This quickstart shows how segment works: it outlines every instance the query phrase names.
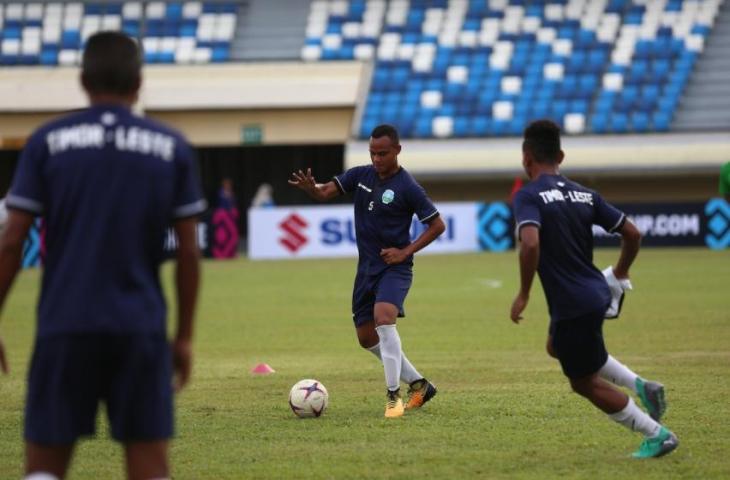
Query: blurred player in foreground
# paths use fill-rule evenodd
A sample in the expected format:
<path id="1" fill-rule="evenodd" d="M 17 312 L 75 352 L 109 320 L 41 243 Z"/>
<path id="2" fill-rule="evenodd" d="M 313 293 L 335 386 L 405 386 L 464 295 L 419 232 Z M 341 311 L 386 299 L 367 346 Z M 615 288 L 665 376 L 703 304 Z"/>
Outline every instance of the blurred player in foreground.
<path id="1" fill-rule="evenodd" d="M 54 479 L 66 476 L 75 443 L 81 437 L 94 434 L 99 401 L 105 402 L 113 438 L 124 445 L 128 479 L 169 478 L 168 442 L 173 430 L 173 375 L 178 389 L 186 384 L 191 373 L 193 317 L 198 288 L 199 254 L 196 242 L 196 218 L 206 207 L 200 193 L 193 162 L 193 152 L 181 135 L 157 123 L 134 116 L 129 109 L 136 102 L 141 82 L 141 57 L 136 42 L 119 32 L 101 32 L 89 38 L 83 56 L 81 83 L 92 106 L 44 125 L 31 136 L 22 154 L 7 200 L 9 219 L 0 243 L 0 306 L 4 300 L 20 265 L 23 243 L 35 215 L 45 217 L 47 252 L 39 302 L 37 334 L 29 375 L 25 417 L 26 479 Z M 178 322 L 171 350 L 166 335 L 166 309 L 159 278 L 164 236 L 172 223 L 178 239 L 176 278 Z M 4 350 L 0 343 L 0 365 L 8 372 Z"/>
<path id="2" fill-rule="evenodd" d="M 436 394 L 436 388 L 417 371 L 402 351 L 400 338 L 396 328 L 396 318 L 404 316 L 403 304 L 412 282 L 413 255 L 436 239 L 445 229 L 444 222 L 423 189 L 408 172 L 399 165 L 397 157 L 401 150 L 397 129 L 388 125 L 380 125 L 372 131 L 369 143 L 371 165 L 354 167 L 325 184 L 317 184 L 310 170 L 294 172 L 288 183 L 301 189 L 316 200 L 325 201 L 348 192 L 354 192 L 355 225 L 359 258 L 353 292 L 352 311 L 358 339 L 362 347 L 371 352 L 383 362 L 387 389 L 385 417 L 391 418 L 403 416 L 404 409 L 419 408 Z M 427 227 L 415 241 L 411 242 L 409 233 L 414 213 Z M 408 396 L 405 407 L 400 395 L 400 379 L 409 385 Z"/>
<path id="3" fill-rule="evenodd" d="M 612 297 L 605 277 L 593 264 L 593 245 L 592 226 L 597 223 L 609 232 L 618 232 L 622 238 L 620 257 L 612 272 L 617 280 L 628 279 L 630 267 L 639 251 L 641 235 L 624 214 L 608 203 L 598 194 L 560 175 L 559 168 L 564 156 L 560 143 L 560 128 L 551 121 L 542 120 L 531 123 L 524 132 L 523 166 L 531 182 L 514 196 L 514 207 L 518 238 L 521 287 L 512 305 L 510 317 L 517 324 L 527 304 L 535 272 L 539 274 L 548 304 L 551 319 L 547 347 L 549 354 L 557 358 L 574 391 L 586 398 L 615 421 L 646 436 L 633 456 L 639 458 L 658 457 L 670 452 L 678 446 L 677 436 L 658 423 L 666 408 L 663 385 L 644 380 L 608 354 L 604 343 L 602 327 Z M 640 409 L 627 394 L 613 387 L 610 383 L 629 388 L 638 395 L 649 414 Z"/>

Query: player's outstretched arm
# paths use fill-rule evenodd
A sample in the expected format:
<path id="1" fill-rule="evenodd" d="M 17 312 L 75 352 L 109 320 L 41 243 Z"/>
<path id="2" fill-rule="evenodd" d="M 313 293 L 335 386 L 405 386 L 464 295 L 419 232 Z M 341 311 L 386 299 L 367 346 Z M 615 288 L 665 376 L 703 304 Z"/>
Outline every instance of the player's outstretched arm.
<path id="1" fill-rule="evenodd" d="M 521 314 L 527 306 L 532 283 L 538 267 L 540 250 L 539 235 L 539 230 L 536 225 L 528 224 L 521 227 L 519 233 L 520 242 L 519 247 L 520 289 L 512 304 L 510 315 L 511 320 L 515 323 L 519 323 L 522 318 Z"/>
<path id="2" fill-rule="evenodd" d="M 627 219 L 619 231 L 622 238 L 621 245 L 621 251 L 619 259 L 614 269 L 614 274 L 618 280 L 629 278 L 629 270 L 639 251 L 641 240 L 641 234 L 635 225 Z"/>
<path id="3" fill-rule="evenodd" d="M 189 380 L 192 368 L 192 342 L 194 322 L 194 312 L 197 299 L 199 280 L 199 251 L 196 240 L 197 218 L 193 217 L 176 221 L 174 227 L 178 240 L 178 248 L 176 256 L 176 281 L 178 320 L 176 335 L 173 341 L 173 357 L 175 373 L 175 387 L 178 391 L 184 387 Z"/>
<path id="4" fill-rule="evenodd" d="M 6 297 L 15 278 L 20 268 L 24 243 L 34 219 L 32 214 L 18 210 L 10 209 L 8 213 L 8 219 L 4 230 L 0 239 L 0 312 Z M 4 373 L 8 373 L 8 366 L 5 354 L 4 346 L 0 338 L 0 370 Z"/>
<path id="5" fill-rule="evenodd" d="M 421 233 L 417 239 L 403 249 L 395 248 L 396 247 L 382 249 L 380 253 L 381 258 L 389 265 L 398 264 L 404 261 L 410 256 L 421 250 L 430 244 L 444 232 L 446 227 L 439 215 L 427 224 L 427 228 Z"/>
<path id="6" fill-rule="evenodd" d="M 292 178 L 288 180 L 289 184 L 301 189 L 312 198 L 321 202 L 329 200 L 339 195 L 340 192 L 333 180 L 325 184 L 317 184 L 309 167 L 305 173 L 301 170 L 292 173 Z"/>

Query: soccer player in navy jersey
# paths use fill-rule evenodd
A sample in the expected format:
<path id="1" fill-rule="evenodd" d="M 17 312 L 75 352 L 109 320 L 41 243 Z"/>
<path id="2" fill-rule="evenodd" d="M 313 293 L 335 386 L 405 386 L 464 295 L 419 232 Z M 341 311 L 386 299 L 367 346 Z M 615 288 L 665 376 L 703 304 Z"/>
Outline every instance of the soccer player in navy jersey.
<path id="1" fill-rule="evenodd" d="M 46 255 L 39 302 L 36 340 L 29 373 L 25 415 L 26 479 L 56 479 L 65 477 L 77 439 L 94 433 L 99 401 L 105 402 L 112 437 L 124 445 L 128 479 L 169 478 L 168 442 L 173 430 L 173 387 L 183 388 L 191 373 L 194 308 L 198 290 L 199 254 L 196 242 L 196 218 L 206 207 L 199 188 L 192 149 L 180 134 L 156 122 L 133 115 L 129 108 L 136 102 L 141 82 L 141 57 L 136 42 L 119 32 L 102 32 L 89 37 L 83 56 L 81 82 L 91 107 L 47 123 L 32 134 L 23 151 L 6 201 L 9 209 L 8 225 L 0 241 L 0 306 L 4 300 L 19 268 L 24 241 L 35 215 L 43 215 L 46 227 Z M 171 347 L 166 337 L 166 308 L 159 277 L 165 233 L 172 225 L 179 241 L 176 256 L 177 328 Z M 7 374 L 7 363 L 0 343 L 0 363 Z"/>
<path id="2" fill-rule="evenodd" d="M 603 320 L 611 299 L 605 276 L 593 265 L 593 246 L 592 225 L 597 224 L 609 232 L 617 232 L 622 236 L 621 253 L 613 271 L 616 279 L 628 279 L 630 268 L 640 248 L 640 233 L 624 214 L 605 201 L 598 192 L 592 191 L 562 176 L 558 171 L 565 154 L 561 149 L 559 127 L 551 121 L 539 120 L 530 124 L 524 132 L 523 153 L 523 166 L 531 182 L 516 194 L 513 201 L 517 235 L 519 240 L 520 290 L 512 305 L 510 316 L 513 322 L 518 323 L 527 304 L 535 272 L 539 274 L 549 308 L 550 324 L 547 348 L 549 354 L 557 358 L 574 391 L 590 401 L 615 421 L 646 436 L 633 456 L 638 458 L 657 457 L 670 452 L 678 446 L 677 436 L 658 423 L 666 408 L 663 385 L 643 379 L 607 353 L 602 334 Z M 629 388 L 638 395 L 649 414 L 640 409 L 629 395 L 613 387 L 611 383 Z"/>
<path id="3" fill-rule="evenodd" d="M 310 170 L 294 172 L 288 183 L 301 189 L 316 200 L 325 201 L 348 192 L 354 192 L 354 209 L 356 234 L 359 257 L 353 292 L 352 312 L 359 344 L 383 361 L 387 391 L 385 418 L 401 417 L 405 409 L 419 408 L 436 394 L 436 388 L 418 372 L 403 353 L 400 338 L 396 328 L 396 318 L 404 316 L 403 304 L 412 282 L 413 255 L 436 239 L 445 229 L 444 223 L 425 191 L 397 161 L 401 148 L 397 130 L 389 125 L 380 125 L 373 130 L 369 142 L 371 165 L 354 167 L 324 184 L 317 184 Z M 427 227 L 415 241 L 411 242 L 409 233 L 414 213 Z M 410 385 L 405 406 L 400 395 L 400 380 Z"/>

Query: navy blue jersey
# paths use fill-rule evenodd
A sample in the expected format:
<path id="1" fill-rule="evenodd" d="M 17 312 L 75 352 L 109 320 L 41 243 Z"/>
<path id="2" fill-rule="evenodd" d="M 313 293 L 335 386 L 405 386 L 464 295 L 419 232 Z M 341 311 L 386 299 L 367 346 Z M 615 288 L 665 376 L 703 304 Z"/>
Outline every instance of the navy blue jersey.
<path id="1" fill-rule="evenodd" d="M 359 254 L 358 269 L 368 275 L 379 273 L 388 266 L 380 256 L 381 250 L 387 248 L 403 248 L 411 243 L 410 229 L 414 213 L 421 222 L 426 223 L 438 216 L 438 212 L 424 190 L 406 170 L 401 167 L 396 174 L 384 180 L 380 179 L 373 165 L 355 167 L 333 178 L 341 193 L 354 192 L 354 213 L 357 243 Z M 412 255 L 403 264 L 412 265 Z"/>
<path id="2" fill-rule="evenodd" d="M 117 106 L 95 106 L 49 123 L 34 132 L 23 151 L 7 200 L 7 206 L 43 216 L 46 228 L 46 255 L 38 313 L 38 335 L 75 332 L 140 333 L 165 331 L 166 310 L 158 276 L 159 265 L 163 259 L 163 238 L 172 220 L 197 215 L 206 208 L 199 186 L 191 148 L 181 135 L 153 121 L 135 116 L 127 109 Z"/>
<path id="3" fill-rule="evenodd" d="M 513 202 L 517 231 L 524 225 L 535 225 L 539 228 L 540 252 L 538 271 L 553 321 L 576 318 L 607 306 L 610 300 L 610 293 L 603 275 L 593 264 L 593 241 L 592 226 L 596 223 L 611 233 L 620 228 L 625 220 L 624 214 L 608 203 L 596 192 L 588 189 L 559 175 L 547 175 L 543 174 L 520 190 L 515 196 Z"/>

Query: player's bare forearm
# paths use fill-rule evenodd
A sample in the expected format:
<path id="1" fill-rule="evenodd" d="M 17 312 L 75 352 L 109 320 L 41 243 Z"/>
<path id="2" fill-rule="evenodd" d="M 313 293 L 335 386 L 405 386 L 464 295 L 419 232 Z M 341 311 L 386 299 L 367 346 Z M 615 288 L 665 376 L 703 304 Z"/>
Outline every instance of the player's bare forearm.
<path id="1" fill-rule="evenodd" d="M 520 277 L 520 289 L 511 306 L 510 315 L 511 320 L 515 323 L 519 323 L 522 318 L 522 313 L 525 309 L 529 301 L 529 296 L 533 280 L 538 267 L 539 259 L 539 230 L 533 225 L 525 225 L 520 231 L 519 261 Z"/>
<path id="2" fill-rule="evenodd" d="M 8 219 L 4 230 L 0 239 L 0 310 L 16 276 L 20 268 L 22 258 L 23 246 L 33 221 L 34 216 L 28 213 L 12 209 L 8 212 Z"/>
<path id="3" fill-rule="evenodd" d="M 407 254 L 410 255 L 414 254 L 427 246 L 439 237 L 445 230 L 445 225 L 440 216 L 438 216 L 429 222 L 427 227 L 416 240 L 405 248 Z"/>
<path id="4" fill-rule="evenodd" d="M 538 267 L 540 250 L 539 239 L 539 232 L 536 226 L 527 225 L 522 228 L 520 232 L 521 240 L 519 250 L 520 278 L 520 292 L 523 296 L 528 297 L 530 292 L 534 277 Z"/>
<path id="5" fill-rule="evenodd" d="M 614 275 L 619 279 L 624 279 L 629 277 L 629 270 L 639 252 L 641 241 L 641 234 L 633 223 L 626 219 L 620 231 L 622 239 L 621 244 L 621 251 L 619 259 L 614 269 Z"/>
<path id="6" fill-rule="evenodd" d="M 327 201 L 335 197 L 340 193 L 339 190 L 333 181 L 323 184 L 317 184 L 309 167 L 306 172 L 301 170 L 292 173 L 292 178 L 288 180 L 289 184 L 303 190 L 307 195 L 316 200 L 322 202 Z"/>
<path id="7" fill-rule="evenodd" d="M 197 299 L 199 284 L 199 251 L 196 240 L 197 218 L 190 218 L 175 222 L 175 229 L 178 239 L 178 248 L 176 256 L 176 281 L 178 316 L 178 320 L 176 336 L 176 340 L 191 341 L 193 334 L 194 313 Z"/>
<path id="8" fill-rule="evenodd" d="M 386 264 L 393 265 L 401 263 L 409 257 L 427 246 L 431 243 L 443 233 L 445 229 L 445 225 L 440 217 L 437 217 L 428 224 L 428 226 L 416 240 L 402 249 L 393 247 L 382 249 L 380 255 L 383 260 Z"/>

